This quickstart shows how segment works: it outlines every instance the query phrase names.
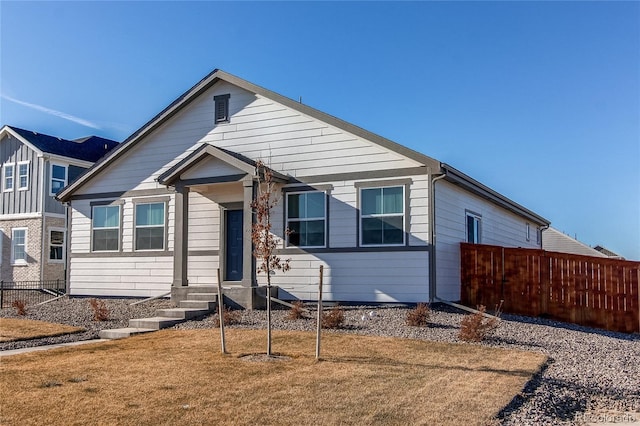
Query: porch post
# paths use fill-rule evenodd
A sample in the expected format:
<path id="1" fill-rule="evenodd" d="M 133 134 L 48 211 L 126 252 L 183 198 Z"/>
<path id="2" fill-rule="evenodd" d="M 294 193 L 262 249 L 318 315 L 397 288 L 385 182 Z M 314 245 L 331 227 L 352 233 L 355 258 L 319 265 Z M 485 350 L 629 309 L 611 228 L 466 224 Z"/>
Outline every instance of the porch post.
<path id="1" fill-rule="evenodd" d="M 182 185 L 176 185 L 175 202 L 174 244 L 173 279 L 172 287 L 178 287 L 188 286 L 188 220 L 189 198 L 189 188 Z"/>
<path id="2" fill-rule="evenodd" d="M 251 205 L 254 197 L 254 184 L 253 177 L 249 175 L 242 180 L 243 188 L 243 262 L 243 277 L 242 281 L 244 286 L 248 287 L 256 285 L 255 280 L 255 262 L 252 251 L 252 241 L 251 237 L 253 220 L 253 214 Z"/>

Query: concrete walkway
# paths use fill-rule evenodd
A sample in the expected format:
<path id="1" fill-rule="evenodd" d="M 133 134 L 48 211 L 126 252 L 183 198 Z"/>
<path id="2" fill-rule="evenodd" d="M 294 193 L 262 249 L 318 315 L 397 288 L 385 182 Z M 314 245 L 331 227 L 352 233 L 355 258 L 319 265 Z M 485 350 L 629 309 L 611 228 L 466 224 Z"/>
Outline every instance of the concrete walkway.
<path id="1" fill-rule="evenodd" d="M 40 346 L 23 348 L 10 350 L 0 351 L 0 357 L 2 357 L 21 354 L 33 352 L 37 351 L 41 351 L 59 348 L 77 346 L 90 343 L 94 343 L 105 342 L 110 341 L 107 339 L 95 339 L 91 340 L 87 340 L 81 341 Z"/>

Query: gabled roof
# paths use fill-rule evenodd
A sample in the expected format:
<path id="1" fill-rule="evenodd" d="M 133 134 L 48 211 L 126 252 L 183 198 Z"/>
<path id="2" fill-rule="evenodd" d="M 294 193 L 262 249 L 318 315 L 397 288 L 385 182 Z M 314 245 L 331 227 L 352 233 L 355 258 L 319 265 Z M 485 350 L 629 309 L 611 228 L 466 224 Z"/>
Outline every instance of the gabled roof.
<path id="1" fill-rule="evenodd" d="M 50 154 L 58 156 L 90 162 L 95 162 L 102 157 L 113 148 L 118 145 L 118 142 L 100 137 L 96 136 L 90 136 L 73 141 L 11 126 L 4 126 L 2 130 L 7 130 L 23 142 L 26 143 L 41 154 Z"/>
<path id="2" fill-rule="evenodd" d="M 136 131 L 108 155 L 95 165 L 76 181 L 62 190 L 57 197 L 60 201 L 67 201 L 78 189 L 110 163 L 125 154 L 134 146 L 146 136 L 151 133 L 184 108 L 201 94 L 220 81 L 224 81 L 248 91 L 262 96 L 284 105 L 299 112 L 322 121 L 328 124 L 377 144 L 416 161 L 435 170 L 439 170 L 440 164 L 437 160 L 347 122 L 291 99 L 230 74 L 216 68 L 208 75 L 178 98 L 167 107 Z"/>
<path id="3" fill-rule="evenodd" d="M 199 163 L 206 158 L 213 157 L 219 159 L 246 174 L 253 176 L 257 165 L 255 161 L 238 153 L 208 144 L 204 144 L 158 177 L 158 182 L 164 185 L 171 185 L 180 178 L 180 175 L 184 173 Z M 271 169 L 274 179 L 284 182 L 288 182 L 288 177 Z"/>
<path id="4" fill-rule="evenodd" d="M 556 229 L 550 227 L 542 232 L 542 247 L 544 250 L 551 251 L 598 257 L 606 257 L 606 255 L 571 237 L 563 233 Z"/>

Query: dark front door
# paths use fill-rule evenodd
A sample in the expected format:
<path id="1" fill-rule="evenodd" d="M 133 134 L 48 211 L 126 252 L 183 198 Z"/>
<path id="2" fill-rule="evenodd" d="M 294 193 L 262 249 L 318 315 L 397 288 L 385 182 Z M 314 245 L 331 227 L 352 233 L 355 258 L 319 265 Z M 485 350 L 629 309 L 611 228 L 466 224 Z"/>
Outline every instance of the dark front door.
<path id="1" fill-rule="evenodd" d="M 241 281 L 243 277 L 242 275 L 243 265 L 243 210 L 228 210 L 226 213 L 226 250 L 225 279 L 228 281 Z"/>

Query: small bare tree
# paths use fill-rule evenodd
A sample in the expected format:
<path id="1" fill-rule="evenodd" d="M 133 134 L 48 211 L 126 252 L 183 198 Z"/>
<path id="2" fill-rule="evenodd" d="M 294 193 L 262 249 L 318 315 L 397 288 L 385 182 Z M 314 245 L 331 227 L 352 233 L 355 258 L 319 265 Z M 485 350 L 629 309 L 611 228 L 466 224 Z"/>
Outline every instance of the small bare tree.
<path id="1" fill-rule="evenodd" d="M 256 274 L 265 273 L 267 281 L 267 356 L 271 356 L 271 274 L 278 270 L 285 272 L 290 269 L 290 259 L 283 260 L 275 254 L 278 242 L 276 236 L 271 233 L 271 211 L 280 202 L 271 170 L 259 159 L 256 163 L 256 171 L 259 183 L 257 193 L 251 206 L 254 212 L 255 218 L 252 229 L 253 254 L 257 261 Z M 289 234 L 287 229 L 285 235 Z"/>

